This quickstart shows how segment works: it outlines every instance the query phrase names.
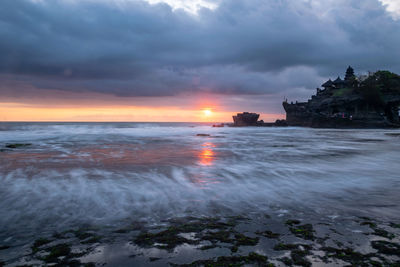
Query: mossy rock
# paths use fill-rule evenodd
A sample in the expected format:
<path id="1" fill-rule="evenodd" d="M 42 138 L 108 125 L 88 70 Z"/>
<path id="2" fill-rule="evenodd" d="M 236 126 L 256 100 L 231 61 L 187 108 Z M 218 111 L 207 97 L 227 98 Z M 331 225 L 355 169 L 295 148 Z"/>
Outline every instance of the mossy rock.
<path id="1" fill-rule="evenodd" d="M 315 239 L 313 227 L 311 224 L 305 224 L 303 225 L 297 225 L 289 228 L 289 229 L 294 235 L 303 239 L 309 240 L 313 240 Z"/>
<path id="2" fill-rule="evenodd" d="M 308 267 L 312 265 L 311 262 L 306 259 L 306 256 L 311 254 L 310 253 L 310 252 L 306 250 L 301 250 L 297 249 L 291 251 L 291 257 L 293 264 L 301 266 L 305 266 Z"/>
<path id="3" fill-rule="evenodd" d="M 385 230 L 379 228 L 375 228 L 373 233 L 372 234 L 383 237 L 390 239 L 392 239 L 396 236 L 395 235 Z"/>
<path id="4" fill-rule="evenodd" d="M 157 243 L 165 244 L 165 246 L 156 246 L 159 248 L 163 249 L 167 249 L 169 250 L 174 248 L 179 245 L 186 243 L 199 243 L 192 240 L 189 240 L 178 235 L 180 233 L 182 233 L 175 228 L 171 227 L 170 228 L 164 231 L 157 233 L 152 233 L 146 232 L 139 234 L 135 240 L 135 243 L 141 246 L 147 247 L 151 247 Z"/>
<path id="5" fill-rule="evenodd" d="M 204 236 L 202 236 L 202 240 L 207 240 L 211 242 L 231 243 L 235 242 L 233 241 L 235 240 L 231 238 L 231 232 L 229 231 L 219 231 L 217 232 L 209 232 Z"/>
<path id="6" fill-rule="evenodd" d="M 339 259 L 343 261 L 348 262 L 352 264 L 352 266 L 370 266 L 369 263 L 372 264 L 371 258 L 378 256 L 372 253 L 366 254 L 364 254 L 360 253 L 353 250 L 354 249 L 348 248 L 341 249 L 330 247 L 323 247 L 320 249 L 326 253 L 326 254 L 323 258 L 326 263 L 329 258 L 334 258 Z M 371 266 L 375 266 L 377 265 L 373 265 Z"/>
<path id="7" fill-rule="evenodd" d="M 380 253 L 388 255 L 393 255 L 400 256 L 400 245 L 395 243 L 384 241 L 372 241 L 371 243 L 372 247 L 378 251 Z"/>
<path id="8" fill-rule="evenodd" d="M 74 230 L 66 232 L 67 233 L 73 233 L 78 239 L 83 240 L 88 238 L 96 236 L 94 235 L 96 234 L 89 232 L 93 230 L 90 228 L 81 228 L 77 230 Z"/>
<path id="9" fill-rule="evenodd" d="M 273 249 L 277 251 L 288 250 L 292 250 L 304 248 L 302 249 L 306 250 L 310 250 L 313 248 L 309 245 L 305 244 L 291 244 L 279 243 L 275 245 Z"/>
<path id="10" fill-rule="evenodd" d="M 212 246 L 215 247 L 215 243 L 219 242 L 226 243 L 234 243 L 236 239 L 230 237 L 237 232 L 231 231 L 235 224 L 238 219 L 231 218 L 229 222 L 222 222 L 215 218 L 202 218 L 192 222 L 184 223 L 178 220 L 178 223 L 169 227 L 165 230 L 157 233 L 143 232 L 138 235 L 134 241 L 137 244 L 141 246 L 148 247 L 154 246 L 155 243 L 160 243 L 165 245 L 157 248 L 170 250 L 177 246 L 185 243 L 190 244 L 199 244 L 201 240 L 206 240 L 212 242 Z M 195 233 L 197 240 L 186 239 L 178 234 L 183 233 Z M 243 235 L 237 237 L 242 239 L 237 242 L 241 243 L 246 243 L 255 242 L 251 239 Z M 213 230 L 211 231 L 205 231 L 207 230 Z"/>
<path id="11" fill-rule="evenodd" d="M 296 225 L 302 223 L 298 220 L 288 220 L 284 223 L 287 225 L 291 226 Z"/>
<path id="12" fill-rule="evenodd" d="M 268 238 L 274 239 L 278 239 L 280 236 L 280 234 L 279 233 L 275 233 L 271 231 L 267 230 L 268 231 L 260 232 L 255 232 L 259 235 L 261 235 Z"/>
<path id="13" fill-rule="evenodd" d="M 208 245 L 200 247 L 200 250 L 207 250 L 219 247 L 215 244 L 211 244 L 213 245 Z M 234 252 L 235 252 L 235 251 L 231 251 Z M 232 250 L 232 248 L 230 249 Z"/>
<path id="14" fill-rule="evenodd" d="M 400 223 L 390 223 L 390 227 L 395 228 L 400 228 Z"/>
<path id="15" fill-rule="evenodd" d="M 270 267 L 274 266 L 273 264 L 268 262 L 268 257 L 253 252 L 245 256 L 223 256 L 219 257 L 215 260 L 213 259 L 196 261 L 189 264 L 169 264 L 173 266 L 188 267 L 200 266 L 215 267 L 223 267 L 230 266 L 228 267 L 245 266 L 243 265 L 249 266 L 251 263 L 251 266 L 265 266 Z"/>
<path id="16" fill-rule="evenodd" d="M 45 238 L 40 238 L 36 240 L 35 240 L 31 248 L 33 253 L 35 253 L 40 250 L 39 249 L 40 247 L 49 243 L 53 241 Z"/>
<path id="17" fill-rule="evenodd" d="M 299 245 L 300 244 L 289 244 L 279 243 L 274 246 L 274 250 L 280 251 L 283 250 L 290 250 L 297 249 Z"/>
<path id="18" fill-rule="evenodd" d="M 377 227 L 376 223 L 370 222 L 371 221 L 366 221 L 359 224 L 362 225 L 367 225 L 372 228 L 373 228 Z"/>
<path id="19" fill-rule="evenodd" d="M 379 228 L 378 228 L 377 224 L 370 221 L 365 221 L 359 224 L 362 225 L 367 225 L 372 229 L 375 231 L 371 234 L 383 237 L 390 239 L 392 239 L 396 236 L 395 235 L 383 229 Z"/>
<path id="20" fill-rule="evenodd" d="M 13 149 L 26 147 L 29 146 L 30 146 L 33 144 L 27 143 L 16 143 L 12 144 L 6 144 L 6 146 L 4 147 Z"/>
<path id="21" fill-rule="evenodd" d="M 258 237 L 252 238 L 247 236 L 240 233 L 238 233 L 234 235 L 235 237 L 235 245 L 238 246 L 254 246 L 258 244 L 259 240 L 259 238 Z"/>
<path id="22" fill-rule="evenodd" d="M 282 262 L 286 265 L 288 266 L 292 266 L 293 265 L 293 261 L 289 258 L 288 257 L 284 257 L 282 258 L 276 259 Z"/>
<path id="23" fill-rule="evenodd" d="M 58 258 L 62 256 L 66 256 L 70 255 L 71 251 L 71 249 L 69 245 L 67 244 L 61 244 L 45 249 L 51 253 L 44 258 L 45 262 L 58 262 L 59 260 Z"/>

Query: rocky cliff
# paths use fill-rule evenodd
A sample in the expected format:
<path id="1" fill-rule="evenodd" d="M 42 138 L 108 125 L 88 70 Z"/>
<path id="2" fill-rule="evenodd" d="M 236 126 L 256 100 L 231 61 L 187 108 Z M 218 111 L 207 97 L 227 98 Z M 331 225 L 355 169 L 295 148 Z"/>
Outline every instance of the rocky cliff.
<path id="1" fill-rule="evenodd" d="M 400 127 L 399 113 L 400 99 L 400 76 L 388 71 L 380 71 L 364 76 L 356 77 L 350 66 L 347 71 L 345 80 L 341 80 L 339 76 L 334 82 L 330 80 L 323 84 L 324 89 L 317 88 L 317 93 L 310 98 L 307 102 L 293 103 L 283 102 L 283 106 L 286 112 L 286 123 L 290 126 L 324 127 L 331 128 L 375 128 Z"/>

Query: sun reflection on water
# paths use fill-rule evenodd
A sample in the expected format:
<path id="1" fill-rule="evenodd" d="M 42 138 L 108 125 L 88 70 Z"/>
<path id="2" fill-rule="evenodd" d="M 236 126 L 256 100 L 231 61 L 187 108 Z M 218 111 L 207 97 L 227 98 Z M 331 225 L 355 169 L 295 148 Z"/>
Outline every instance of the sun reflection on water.
<path id="1" fill-rule="evenodd" d="M 198 155 L 200 165 L 206 166 L 210 166 L 213 165 L 213 161 L 215 160 L 215 154 L 213 150 L 211 149 L 215 148 L 215 146 L 214 144 L 210 142 L 205 142 L 207 143 L 202 144 L 202 149 Z"/>
<path id="2" fill-rule="evenodd" d="M 216 147 L 213 143 L 209 142 L 206 142 L 201 145 L 201 150 L 197 152 L 198 162 L 199 166 L 204 167 L 209 167 L 213 165 L 215 158 L 216 160 L 216 155 L 214 151 L 212 150 Z M 190 179 L 196 186 L 202 189 L 210 189 L 211 184 L 215 184 L 220 183 L 219 179 L 215 177 L 212 175 L 206 171 L 208 168 L 206 169 L 200 169 L 200 171 L 193 175 Z"/>

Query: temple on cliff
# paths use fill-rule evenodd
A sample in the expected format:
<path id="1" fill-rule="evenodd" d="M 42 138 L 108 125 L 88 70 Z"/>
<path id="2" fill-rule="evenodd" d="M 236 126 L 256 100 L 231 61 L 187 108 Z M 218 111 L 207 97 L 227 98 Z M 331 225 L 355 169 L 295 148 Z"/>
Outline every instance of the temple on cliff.
<path id="1" fill-rule="evenodd" d="M 355 77 L 353 68 L 349 66 L 346 71 L 343 81 L 339 76 L 334 81 L 330 79 L 320 86 L 324 89 L 317 88 L 316 93 L 306 102 L 289 103 L 285 99 L 283 106 L 286 112 L 286 122 L 288 126 L 326 127 L 371 128 L 400 127 L 399 113 L 400 99 L 400 76 L 396 74 L 386 71 L 378 71 L 367 76 Z"/>

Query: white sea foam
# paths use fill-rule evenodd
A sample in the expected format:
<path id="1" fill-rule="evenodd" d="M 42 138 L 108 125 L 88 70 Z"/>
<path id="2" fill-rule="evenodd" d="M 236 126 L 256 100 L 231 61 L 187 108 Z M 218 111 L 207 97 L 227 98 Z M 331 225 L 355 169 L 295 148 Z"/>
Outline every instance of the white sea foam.
<path id="1" fill-rule="evenodd" d="M 81 223 L 101 225 L 113 225 L 136 221 L 156 222 L 169 217 L 192 215 L 214 216 L 225 213 L 263 212 L 275 209 L 278 215 L 282 209 L 288 212 L 312 212 L 328 216 L 349 212 L 373 211 L 389 217 L 400 217 L 399 209 L 400 167 L 399 136 L 386 134 L 395 131 L 371 130 L 323 130 L 292 128 L 212 128 L 207 126 L 175 125 L 73 124 L 51 125 L 27 125 L 10 126 L 0 133 L 0 142 L 5 143 L 17 142 L 32 143 L 30 147 L 1 152 L 0 167 L 0 226 L 3 235 L 13 233 L 72 227 Z M 209 133 L 212 137 L 197 137 L 195 133 Z"/>

